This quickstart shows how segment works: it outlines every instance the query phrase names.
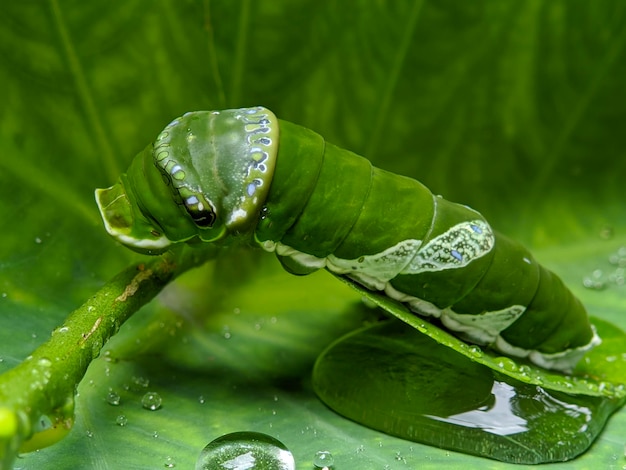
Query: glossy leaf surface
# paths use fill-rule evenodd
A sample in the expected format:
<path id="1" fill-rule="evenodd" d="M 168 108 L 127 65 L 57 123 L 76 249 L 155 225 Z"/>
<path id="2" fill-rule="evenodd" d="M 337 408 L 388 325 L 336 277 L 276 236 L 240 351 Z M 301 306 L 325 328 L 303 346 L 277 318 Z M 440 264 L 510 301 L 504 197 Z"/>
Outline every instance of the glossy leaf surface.
<path id="1" fill-rule="evenodd" d="M 403 305 L 379 293 L 372 292 L 350 281 L 344 280 L 364 297 L 443 346 L 450 348 L 476 362 L 519 381 L 544 387 L 551 390 L 574 394 L 621 399 L 626 398 L 626 353 L 626 334 L 610 323 L 597 319 L 592 319 L 592 323 L 603 340 L 600 345 L 583 357 L 572 376 L 556 373 L 541 368 L 521 359 L 511 359 L 487 348 L 483 350 L 478 346 L 465 343 L 443 329 L 412 313 Z"/>
<path id="2" fill-rule="evenodd" d="M 610 415 L 623 404 L 624 399 L 568 394 L 551 390 L 547 387 L 521 382 L 478 363 L 403 323 L 395 320 L 362 329 L 339 340 L 328 348 L 317 361 L 313 376 L 315 391 L 328 406 L 352 420 L 385 432 L 418 442 L 513 463 L 533 464 L 569 460 L 584 452 L 593 443 Z"/>
<path id="3" fill-rule="evenodd" d="M 315 130 L 331 142 L 365 156 L 382 168 L 419 179 L 436 192 L 480 210 L 496 229 L 526 243 L 540 262 L 555 270 L 583 301 L 592 314 L 625 329 L 626 288 L 611 280 L 619 266 L 607 260 L 626 244 L 624 188 L 626 134 L 622 133 L 626 112 L 623 80 L 626 64 L 626 9 L 622 1 L 553 0 L 450 2 L 188 1 L 130 0 L 126 2 L 53 0 L 46 2 L 4 2 L 0 21 L 0 169 L 0 370 L 7 370 L 29 355 L 66 317 L 116 273 L 141 258 L 114 244 L 101 227 L 92 189 L 111 185 L 130 161 L 171 119 L 189 110 L 264 105 L 286 119 Z M 163 468 L 168 456 L 181 468 L 193 468 L 202 447 L 220 435 L 246 429 L 278 437 L 294 454 L 298 466 L 311 466 L 317 451 L 331 451 L 337 468 L 520 468 L 399 439 L 352 422 L 326 408 L 310 389 L 310 372 L 316 356 L 334 339 L 362 324 L 363 315 L 354 306 L 359 297 L 329 275 L 298 279 L 283 273 L 275 259 L 253 260 L 230 253 L 215 272 L 209 267 L 183 279 L 127 323 L 108 347 L 119 362 L 96 359 L 78 390 L 75 424 L 65 441 L 17 460 L 14 468 L 41 469 L 53 464 L 58 469 Z M 551 465 L 551 469 L 622 467 L 626 414 L 622 409 L 611 418 L 593 448 L 573 462 Z M 161 408 L 152 412 L 140 406 L 145 390 L 143 377 L 163 399 Z M 583 289 L 581 280 L 601 269 L 604 289 Z M 122 397 L 118 407 L 107 403 L 110 388 Z M 120 415 L 126 416 L 126 426 L 116 424 Z"/>

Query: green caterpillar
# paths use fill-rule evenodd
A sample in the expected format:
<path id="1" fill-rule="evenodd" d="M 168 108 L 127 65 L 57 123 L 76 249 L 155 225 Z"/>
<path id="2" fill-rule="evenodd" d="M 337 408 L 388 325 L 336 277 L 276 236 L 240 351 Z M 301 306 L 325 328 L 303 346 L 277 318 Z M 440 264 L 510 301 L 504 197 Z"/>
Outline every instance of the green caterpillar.
<path id="1" fill-rule="evenodd" d="M 272 112 L 262 107 L 230 110 L 190 112 L 171 122 L 147 148 L 135 157 L 128 170 L 113 187 L 96 190 L 96 198 L 107 231 L 121 243 L 137 251 L 149 254 L 164 253 L 173 243 L 222 243 L 232 239 L 253 240 L 268 252 L 275 252 L 285 269 L 295 274 L 305 274 L 324 268 L 402 302 L 417 314 L 438 318 L 444 326 L 458 336 L 475 344 L 488 345 L 512 357 L 526 357 L 541 367 L 569 372 L 587 350 L 600 342 L 583 307 L 556 275 L 539 265 L 524 247 L 493 231 L 479 212 L 434 195 L 418 181 L 374 168 L 368 160 L 333 145 L 311 130 L 276 118 Z"/>

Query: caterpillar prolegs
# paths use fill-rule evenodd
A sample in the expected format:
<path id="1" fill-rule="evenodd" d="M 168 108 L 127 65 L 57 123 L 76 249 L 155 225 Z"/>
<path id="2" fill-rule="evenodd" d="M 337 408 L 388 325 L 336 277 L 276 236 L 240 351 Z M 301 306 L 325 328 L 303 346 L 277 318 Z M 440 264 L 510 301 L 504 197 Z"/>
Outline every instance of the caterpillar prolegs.
<path id="1" fill-rule="evenodd" d="M 148 147 L 135 157 L 128 170 L 113 187 L 96 190 L 96 197 L 107 231 L 121 243 L 139 252 L 159 255 L 176 242 L 222 242 L 233 237 L 253 241 L 267 251 L 274 251 L 285 268 L 295 274 L 305 274 L 324 268 L 402 302 L 417 314 L 438 318 L 453 333 L 475 344 L 488 345 L 509 356 L 524 357 L 545 368 L 569 372 L 585 352 L 600 342 L 588 320 L 585 309 L 556 275 L 538 264 L 524 247 L 492 230 L 479 212 L 434 195 L 421 182 L 376 168 L 368 160 L 329 143 L 312 130 L 278 119 L 265 107 L 191 112 L 171 122 Z"/>

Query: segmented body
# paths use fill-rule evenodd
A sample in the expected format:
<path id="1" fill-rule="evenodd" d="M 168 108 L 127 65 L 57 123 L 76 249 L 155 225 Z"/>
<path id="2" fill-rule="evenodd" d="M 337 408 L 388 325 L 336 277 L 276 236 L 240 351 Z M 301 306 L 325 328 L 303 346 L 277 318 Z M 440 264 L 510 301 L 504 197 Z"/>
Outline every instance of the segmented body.
<path id="1" fill-rule="evenodd" d="M 149 147 L 137 157 L 118 185 L 96 193 L 107 231 L 129 247 L 147 252 L 162 252 L 172 243 L 190 241 L 218 242 L 233 236 L 251 236 L 265 250 L 275 252 L 285 269 L 295 274 L 305 274 L 324 268 L 336 274 L 343 275 L 402 302 L 418 314 L 439 318 L 448 329 L 471 342 L 491 345 L 507 355 L 525 357 L 546 368 L 569 371 L 582 355 L 599 341 L 589 323 L 585 309 L 555 275 L 538 264 L 524 247 L 493 231 L 481 215 L 473 209 L 437 197 L 418 181 L 378 169 L 365 159 L 328 143 L 313 131 L 276 118 L 269 110 L 260 107 L 237 110 L 189 113 L 170 124 Z"/>

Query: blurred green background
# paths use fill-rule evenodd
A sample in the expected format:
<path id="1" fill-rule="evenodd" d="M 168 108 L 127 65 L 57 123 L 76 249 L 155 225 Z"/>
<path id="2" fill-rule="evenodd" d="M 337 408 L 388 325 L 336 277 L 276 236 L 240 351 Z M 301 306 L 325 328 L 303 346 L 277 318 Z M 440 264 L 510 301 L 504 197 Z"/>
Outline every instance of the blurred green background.
<path id="1" fill-rule="evenodd" d="M 626 4 L 620 0 L 426 1 L 133 0 L 117 1 L 41 0 L 3 3 L 0 21 L 0 372 L 13 366 L 49 337 L 51 329 L 120 269 L 139 257 L 118 246 L 103 232 L 92 189 L 111 185 L 132 159 L 173 118 L 189 110 L 265 105 L 280 117 L 312 128 L 328 140 L 370 158 L 377 166 L 420 179 L 436 193 L 479 209 L 497 229 L 528 244 L 540 260 L 561 275 L 593 313 L 626 328 L 626 288 L 607 279 L 616 269 L 607 259 L 626 243 L 626 133 L 621 132 L 626 121 Z M 65 442 L 18 460 L 15 468 L 160 468 L 173 460 L 178 468 L 192 468 L 202 446 L 227 431 L 254 430 L 269 433 L 286 443 L 302 468 L 311 468 L 315 450 L 331 450 L 338 469 L 388 469 L 453 467 L 509 468 L 502 464 L 410 443 L 363 428 L 328 411 L 311 392 L 309 374 L 316 355 L 337 336 L 361 324 L 365 316 L 353 292 L 323 273 L 300 279 L 286 275 L 272 258 L 237 252 L 183 278 L 130 321 L 108 347 L 116 361 L 96 360 L 79 389 L 77 424 Z M 618 412 L 591 451 L 577 461 L 553 468 L 622 468 L 626 414 Z M 143 411 L 139 401 L 147 389 L 163 395 L 161 411 Z M 582 278 L 601 269 L 607 285 L 600 291 L 583 290 Z M 110 389 L 121 395 L 121 405 L 112 407 L 105 400 Z M 128 418 L 126 427 L 115 424 L 119 414 Z"/>

